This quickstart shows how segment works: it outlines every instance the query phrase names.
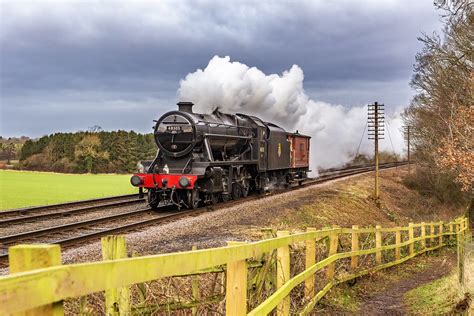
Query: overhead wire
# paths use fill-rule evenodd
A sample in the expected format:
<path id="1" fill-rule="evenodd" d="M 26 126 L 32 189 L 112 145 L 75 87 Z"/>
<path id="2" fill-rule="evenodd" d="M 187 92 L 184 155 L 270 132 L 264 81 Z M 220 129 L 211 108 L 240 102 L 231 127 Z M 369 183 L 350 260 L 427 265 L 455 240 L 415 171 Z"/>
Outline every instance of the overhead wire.
<path id="1" fill-rule="evenodd" d="M 385 122 L 387 125 L 387 130 L 389 138 L 393 152 L 393 153 L 396 157 L 396 155 L 394 147 L 391 136 L 390 131 L 390 127 L 388 121 L 389 120 L 385 120 Z"/>
<path id="2" fill-rule="evenodd" d="M 356 154 L 354 158 L 357 158 L 359 154 L 360 147 L 363 140 L 363 138 L 365 134 L 365 132 L 367 128 L 368 122 L 366 122 L 363 132 L 361 136 L 361 137 L 357 150 Z"/>

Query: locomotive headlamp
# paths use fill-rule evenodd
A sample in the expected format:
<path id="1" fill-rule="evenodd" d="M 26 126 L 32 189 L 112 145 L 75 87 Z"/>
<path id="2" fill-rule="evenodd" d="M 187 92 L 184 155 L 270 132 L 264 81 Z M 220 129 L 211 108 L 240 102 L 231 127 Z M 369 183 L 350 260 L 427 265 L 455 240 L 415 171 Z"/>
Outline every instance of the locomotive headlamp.
<path id="1" fill-rule="evenodd" d="M 131 177 L 130 181 L 133 186 L 138 186 L 142 184 L 143 184 L 143 179 L 139 176 L 135 175 Z"/>
<path id="2" fill-rule="evenodd" d="M 178 182 L 180 186 L 184 188 L 185 187 L 189 186 L 190 184 L 190 180 L 184 176 L 180 178 Z"/>

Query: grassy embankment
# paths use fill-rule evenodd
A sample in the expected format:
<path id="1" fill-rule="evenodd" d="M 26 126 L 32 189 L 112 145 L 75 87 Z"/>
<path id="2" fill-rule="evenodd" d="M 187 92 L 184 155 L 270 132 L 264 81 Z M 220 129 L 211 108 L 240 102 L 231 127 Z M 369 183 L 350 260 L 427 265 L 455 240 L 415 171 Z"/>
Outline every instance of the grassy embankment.
<path id="1" fill-rule="evenodd" d="M 281 230 L 296 230 L 311 226 L 318 228 L 334 225 L 346 227 L 356 224 L 362 227 L 380 225 L 387 227 L 396 226 L 406 226 L 410 222 L 448 221 L 463 213 L 463 208 L 441 202 L 432 197 L 423 196 L 404 185 L 403 180 L 407 173 L 407 167 L 381 171 L 380 197 L 378 205 L 372 197 L 374 182 L 373 175 L 369 174 L 339 181 L 328 185 L 323 185 L 314 189 L 292 192 L 292 198 L 287 201 L 283 200 L 277 205 L 270 205 L 268 212 L 275 215 L 275 208 L 279 209 L 278 216 L 272 216 L 272 222 L 269 226 L 276 227 Z"/>
<path id="2" fill-rule="evenodd" d="M 447 276 L 418 287 L 408 292 L 404 295 L 410 312 L 417 315 L 426 315 L 430 314 L 447 315 L 461 313 L 461 311 L 457 310 L 463 303 L 466 304 L 468 303 L 463 301 L 464 297 L 459 288 L 457 273 L 454 272 Z"/>
<path id="3" fill-rule="evenodd" d="M 133 193 L 137 192 L 137 189 L 131 186 L 129 180 L 130 175 L 101 174 L 97 175 L 85 174 L 65 174 L 42 172 L 0 170 L 0 210 L 39 205 L 44 205 L 79 200 Z"/>

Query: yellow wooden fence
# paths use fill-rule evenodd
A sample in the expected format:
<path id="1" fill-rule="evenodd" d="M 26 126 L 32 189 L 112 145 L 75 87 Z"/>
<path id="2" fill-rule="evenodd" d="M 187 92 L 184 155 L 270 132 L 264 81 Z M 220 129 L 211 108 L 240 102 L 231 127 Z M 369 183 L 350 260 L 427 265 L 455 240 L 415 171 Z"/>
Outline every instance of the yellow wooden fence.
<path id="1" fill-rule="evenodd" d="M 374 271 L 400 264 L 422 253 L 440 248 L 451 242 L 463 240 L 468 228 L 467 218 L 461 217 L 449 223 L 441 222 L 410 224 L 406 227 L 384 228 L 378 226 L 370 228 L 335 228 L 319 230 L 309 228 L 306 232 L 291 234 L 285 231 L 277 232 L 277 237 L 250 243 L 235 242 L 224 247 L 183 252 L 128 258 L 123 237 L 114 236 L 103 239 L 103 261 L 77 264 L 61 265 L 60 247 L 56 245 L 20 245 L 9 248 L 10 266 L 10 275 L 0 277 L 0 315 L 27 311 L 31 314 L 63 315 L 62 301 L 68 299 L 102 291 L 106 293 L 106 310 L 108 314 L 126 314 L 130 312 L 130 285 L 160 279 L 166 277 L 190 275 L 211 270 L 218 266 L 226 265 L 225 309 L 228 315 L 264 315 L 276 310 L 277 315 L 289 315 L 291 306 L 290 293 L 297 286 L 304 283 L 304 297 L 300 308 L 290 313 L 308 314 L 319 300 L 334 286 Z M 276 253 L 276 290 L 252 310 L 248 310 L 247 297 L 248 290 L 247 286 L 248 264 L 250 258 L 257 258 L 270 253 Z M 290 246 L 301 243 L 305 244 L 305 270 L 290 276 Z M 316 260 L 316 244 L 322 241 L 327 243 L 327 256 L 320 261 Z M 360 236 L 374 236 L 374 246 L 366 249 L 360 249 Z M 349 251 L 339 251 L 340 241 L 345 238 L 350 240 Z M 374 255 L 372 266 L 360 265 L 360 259 Z M 349 270 L 335 269 L 349 259 Z M 315 278 L 318 272 L 324 272 L 325 279 Z M 316 293 L 316 283 L 321 289 Z"/>

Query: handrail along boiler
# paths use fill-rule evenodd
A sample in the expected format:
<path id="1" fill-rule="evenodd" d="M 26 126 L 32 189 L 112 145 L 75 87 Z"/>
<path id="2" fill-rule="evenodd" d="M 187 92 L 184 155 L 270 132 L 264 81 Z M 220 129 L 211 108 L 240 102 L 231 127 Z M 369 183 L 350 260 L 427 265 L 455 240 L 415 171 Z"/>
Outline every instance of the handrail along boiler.
<path id="1" fill-rule="evenodd" d="M 193 113 L 192 102 L 178 102 L 178 110 L 165 113 L 154 125 L 154 137 L 158 148 L 157 155 L 146 172 L 134 174 L 131 179 L 131 184 L 147 191 L 148 203 L 153 208 L 157 208 L 160 203 L 164 204 L 173 203 L 179 207 L 197 208 L 200 202 L 211 204 L 247 196 L 251 191 L 265 191 L 278 186 L 287 186 L 295 182 L 300 184 L 306 178 L 309 171 L 309 155 L 310 137 L 297 133 L 288 133 L 282 128 L 272 123 L 263 121 L 257 117 L 243 114 L 225 114 L 216 109 L 212 114 Z"/>

